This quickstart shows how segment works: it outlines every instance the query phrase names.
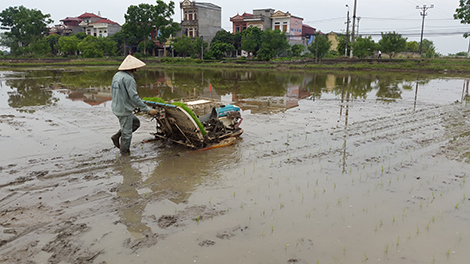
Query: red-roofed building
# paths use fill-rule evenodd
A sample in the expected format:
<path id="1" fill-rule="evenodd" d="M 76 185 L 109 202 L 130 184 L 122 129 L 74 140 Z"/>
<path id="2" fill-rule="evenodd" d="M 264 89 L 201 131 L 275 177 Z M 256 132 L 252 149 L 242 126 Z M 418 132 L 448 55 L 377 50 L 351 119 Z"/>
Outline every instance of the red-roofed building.
<path id="1" fill-rule="evenodd" d="M 117 23 L 108 19 L 99 16 L 92 13 L 85 13 L 78 17 L 83 20 L 78 26 L 82 27 L 87 35 L 92 35 L 98 37 L 105 37 L 113 35 L 121 30 L 121 26 Z"/>
<path id="2" fill-rule="evenodd" d="M 263 31 L 267 29 L 272 27 L 272 19 L 269 17 L 274 13 L 274 9 L 256 9 L 258 10 L 253 10 L 253 14 L 245 13 L 241 15 L 237 14 L 236 16 L 230 18 L 233 24 L 233 33 L 240 32 L 244 30 L 249 27 L 257 27 Z"/>
<path id="3" fill-rule="evenodd" d="M 59 21 L 63 24 L 57 25 L 50 29 L 50 34 L 58 34 L 62 36 L 67 36 L 73 33 L 74 34 L 81 32 L 85 32 L 87 35 L 91 35 L 99 37 L 105 37 L 113 35 L 121 30 L 121 26 L 117 23 L 108 19 L 95 14 L 87 12 L 77 17 L 67 17 Z"/>

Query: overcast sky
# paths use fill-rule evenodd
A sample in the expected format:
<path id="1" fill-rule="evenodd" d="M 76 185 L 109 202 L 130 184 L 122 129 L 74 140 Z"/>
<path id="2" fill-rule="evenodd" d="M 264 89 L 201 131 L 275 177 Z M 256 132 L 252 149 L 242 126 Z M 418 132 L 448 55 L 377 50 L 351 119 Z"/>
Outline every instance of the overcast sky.
<path id="1" fill-rule="evenodd" d="M 438 52 L 445 55 L 462 51 L 467 51 L 469 46 L 469 40 L 462 37 L 463 33 L 470 32 L 470 25 L 462 25 L 452 17 L 459 4 L 459 0 L 357 0 L 357 7 L 356 16 L 361 18 L 359 22 L 359 34 L 364 35 L 372 35 L 377 42 L 380 38 L 380 32 L 386 32 L 395 31 L 408 38 L 408 41 L 420 41 L 422 20 L 421 11 L 415 7 L 425 5 L 430 6 L 434 3 L 434 8 L 428 10 L 425 20 L 424 37 L 434 42 Z M 303 18 L 305 23 L 325 33 L 332 32 L 345 32 L 346 28 L 345 23 L 349 4 L 350 17 L 353 17 L 354 0 L 269 0 L 240 0 L 236 1 L 228 0 L 208 0 L 203 2 L 210 2 L 222 7 L 222 28 L 228 31 L 232 30 L 230 17 L 244 12 L 251 13 L 253 9 L 271 8 L 285 12 L 289 11 L 292 15 Z M 68 17 L 76 17 L 86 12 L 99 14 L 122 25 L 125 21 L 124 16 L 129 6 L 144 3 L 156 4 L 156 1 L 138 0 L 84 0 L 67 2 L 54 0 L 2 0 L 0 4 L 0 10 L 4 10 L 10 6 L 18 6 L 22 5 L 30 9 L 37 9 L 46 14 L 50 14 L 55 24 L 59 24 L 61 19 Z M 173 20 L 180 23 L 181 17 L 179 5 L 181 1 L 177 1 Z"/>

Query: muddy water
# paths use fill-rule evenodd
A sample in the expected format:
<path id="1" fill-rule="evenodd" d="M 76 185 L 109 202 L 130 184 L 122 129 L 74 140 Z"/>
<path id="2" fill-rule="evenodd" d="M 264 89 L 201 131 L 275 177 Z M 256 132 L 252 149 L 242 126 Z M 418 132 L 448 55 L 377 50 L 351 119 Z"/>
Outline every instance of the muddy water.
<path id="1" fill-rule="evenodd" d="M 114 70 L 75 71 L 71 70 L 36 71 L 0 72 L 0 142 L 3 150 L 0 156 L 0 261 L 4 263 L 465 263 L 469 260 L 470 234 L 470 191 L 467 181 L 470 155 L 469 108 L 464 99 L 467 92 L 465 78 L 385 74 L 343 75 L 306 73 L 298 74 L 258 72 L 152 70 L 138 72 L 138 80 L 140 96 L 158 96 L 170 101 L 186 97 L 203 97 L 236 103 L 242 107 L 244 134 L 233 146 L 197 153 L 165 142 L 142 143 L 154 129 L 154 123 L 148 117 L 140 116 L 142 127 L 134 134 L 131 158 L 120 158 L 109 138 L 118 128 L 117 119 L 111 114 L 109 84 Z"/>

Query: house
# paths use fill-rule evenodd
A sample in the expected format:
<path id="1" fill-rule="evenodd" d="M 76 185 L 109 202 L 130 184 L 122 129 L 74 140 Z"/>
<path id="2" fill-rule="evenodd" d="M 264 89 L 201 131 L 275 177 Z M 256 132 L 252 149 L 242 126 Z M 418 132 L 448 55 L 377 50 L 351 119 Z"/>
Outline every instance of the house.
<path id="1" fill-rule="evenodd" d="M 272 20 L 272 29 L 274 30 L 279 29 L 286 34 L 290 45 L 297 44 L 302 44 L 302 32 L 303 18 L 297 17 L 292 15 L 288 12 L 285 13 L 281 11 L 278 11 L 270 16 Z"/>
<path id="2" fill-rule="evenodd" d="M 308 25 L 304 24 L 302 24 L 302 39 L 303 43 L 306 48 L 310 45 L 314 38 L 316 31 L 316 29 Z"/>
<path id="3" fill-rule="evenodd" d="M 59 21 L 62 22 L 62 28 L 64 28 L 66 32 L 65 33 L 59 35 L 65 36 L 64 35 L 66 36 L 70 34 L 75 34 L 79 32 L 81 32 L 84 30 L 79 25 L 82 20 L 80 18 L 74 17 L 67 17 Z"/>
<path id="4" fill-rule="evenodd" d="M 63 36 L 67 36 L 71 34 L 75 34 L 80 32 L 84 32 L 88 35 L 91 35 L 99 37 L 105 37 L 113 35 L 121 30 L 121 26 L 115 22 L 92 13 L 85 13 L 77 17 L 67 17 L 64 19 L 60 20 L 61 24 L 60 25 L 56 25 L 50 29 L 50 34 L 57 34 Z"/>
<path id="5" fill-rule="evenodd" d="M 192 38 L 196 37 L 200 37 L 209 44 L 219 30 L 220 31 L 222 27 L 221 22 L 221 7 L 218 6 L 211 3 L 207 3 L 185 0 L 180 3 L 181 13 L 182 16 L 180 25 L 182 29 L 182 34 Z"/>
<path id="6" fill-rule="evenodd" d="M 79 26 L 83 28 L 85 33 L 88 35 L 92 35 L 98 37 L 105 37 L 110 36 L 120 31 L 122 27 L 118 23 L 94 14 L 92 13 L 85 13 L 78 17 L 78 18 L 82 20 L 79 25 Z"/>
<path id="7" fill-rule="evenodd" d="M 337 38 L 338 36 L 338 34 L 334 32 L 331 32 L 327 34 L 328 40 L 329 42 L 330 40 L 332 44 L 331 45 L 330 50 L 332 51 L 336 51 L 339 43 Z"/>
<path id="8" fill-rule="evenodd" d="M 257 27 L 263 31 L 269 28 L 272 28 L 272 20 L 270 16 L 274 13 L 274 9 L 268 9 L 261 9 L 253 10 L 253 14 L 245 13 L 241 15 L 237 14 L 236 16 L 230 18 L 233 27 L 232 31 L 233 33 L 240 32 L 244 30 L 249 27 Z"/>

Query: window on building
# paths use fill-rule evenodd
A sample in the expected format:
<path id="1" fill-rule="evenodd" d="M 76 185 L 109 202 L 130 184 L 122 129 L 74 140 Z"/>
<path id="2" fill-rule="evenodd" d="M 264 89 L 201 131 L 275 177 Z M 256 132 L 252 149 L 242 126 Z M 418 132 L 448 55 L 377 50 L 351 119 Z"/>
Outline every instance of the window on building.
<path id="1" fill-rule="evenodd" d="M 240 27 L 237 26 L 235 29 L 235 32 L 240 32 Z"/>
<path id="2" fill-rule="evenodd" d="M 188 20 L 192 21 L 193 19 L 193 14 L 189 14 Z"/>
<path id="3" fill-rule="evenodd" d="M 274 29 L 277 30 L 275 29 L 280 30 L 280 22 L 275 22 L 275 26 Z"/>
<path id="4" fill-rule="evenodd" d="M 281 31 L 286 32 L 287 32 L 287 25 L 283 25 L 283 30 Z"/>

